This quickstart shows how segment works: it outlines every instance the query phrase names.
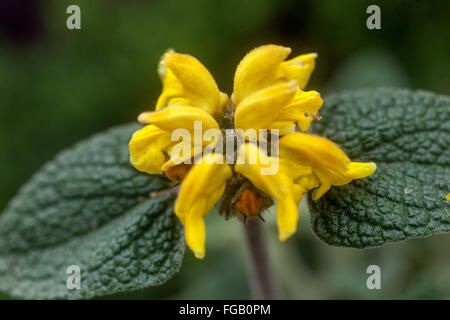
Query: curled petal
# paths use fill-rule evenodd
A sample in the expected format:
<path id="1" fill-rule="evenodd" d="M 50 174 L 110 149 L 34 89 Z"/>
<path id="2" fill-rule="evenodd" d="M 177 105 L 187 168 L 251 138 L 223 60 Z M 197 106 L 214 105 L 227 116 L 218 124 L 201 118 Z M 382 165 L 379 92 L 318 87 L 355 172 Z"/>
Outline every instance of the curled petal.
<path id="1" fill-rule="evenodd" d="M 301 198 L 298 194 L 294 196 L 294 188 L 291 180 L 279 170 L 275 173 L 271 175 L 264 175 L 262 169 L 273 165 L 274 158 L 266 156 L 255 144 L 247 143 L 241 145 L 239 152 L 237 163 L 235 165 L 235 171 L 241 174 L 251 181 L 254 186 L 277 200 L 277 222 L 279 233 L 279 240 L 283 241 L 290 237 L 297 230 L 298 214 L 298 205 Z"/>
<path id="2" fill-rule="evenodd" d="M 170 135 L 166 132 L 153 125 L 148 125 L 143 128 L 135 132 L 129 143 L 130 159 L 131 164 L 138 170 L 150 174 L 158 174 L 162 173 L 161 167 L 165 161 L 163 151 L 171 142 Z"/>
<path id="3" fill-rule="evenodd" d="M 376 164 L 372 162 L 368 163 L 362 163 L 350 162 L 346 171 L 342 172 L 338 172 L 331 170 L 323 168 L 314 168 L 313 170 L 315 174 L 319 180 L 319 188 L 313 191 L 312 196 L 312 200 L 318 200 L 329 190 L 332 185 L 339 186 L 347 184 L 351 182 L 352 180 L 366 177 L 372 174 L 376 171 Z"/>
<path id="4" fill-rule="evenodd" d="M 308 165 L 312 167 L 316 167 L 330 169 L 337 172 L 343 172 L 347 170 L 350 160 L 340 148 L 331 141 L 325 138 L 317 136 L 301 133 L 293 133 L 285 136 L 279 140 L 280 152 L 280 157 L 289 158 L 301 164 Z"/>
<path id="5" fill-rule="evenodd" d="M 275 129 L 279 130 L 279 134 L 281 135 L 285 135 L 287 134 L 296 132 L 296 122 L 291 120 L 275 120 L 275 121 L 271 123 L 268 127 L 269 130 Z"/>
<path id="6" fill-rule="evenodd" d="M 334 171 L 329 169 L 321 168 L 314 168 L 313 170 L 320 182 L 320 185 L 318 189 L 314 190 L 312 197 L 313 200 L 317 200 L 322 197 L 324 193 L 329 190 L 332 185 L 338 186 L 347 184 L 356 179 L 364 178 L 372 174 L 376 171 L 376 164 L 372 162 L 366 163 L 352 162 L 348 162 L 348 169 L 342 172 Z"/>
<path id="7" fill-rule="evenodd" d="M 164 98 L 161 97 L 157 104 L 158 108 L 162 108 L 165 104 L 170 105 L 175 105 L 180 102 L 184 105 L 188 104 L 202 109 L 215 117 L 219 117 L 223 113 L 224 93 L 220 92 L 214 79 L 206 67 L 195 58 L 189 55 L 171 52 L 164 55 L 160 65 L 160 73 L 163 77 L 163 94 Z M 185 100 L 171 101 L 169 100 L 181 97 Z"/>
<path id="8" fill-rule="evenodd" d="M 298 124 L 303 132 L 308 130 L 310 125 L 313 118 L 305 115 L 308 114 L 316 114 L 322 106 L 323 102 L 321 97 L 319 93 L 315 91 L 311 91 L 305 92 L 298 90 L 295 95 L 293 99 L 286 105 L 281 108 L 281 111 L 277 118 L 277 122 L 284 121 L 290 121 Z"/>
<path id="9" fill-rule="evenodd" d="M 258 47 L 251 51 L 241 60 L 235 73 L 234 84 L 233 102 L 237 105 L 245 98 L 259 90 L 279 82 L 295 80 L 301 89 L 304 89 L 315 67 L 315 59 L 319 56 L 315 53 L 301 55 L 289 60 L 284 61 L 291 52 L 290 48 L 270 44 Z"/>
<path id="10" fill-rule="evenodd" d="M 237 106 L 243 99 L 256 92 L 266 87 L 274 84 L 277 79 L 278 71 L 279 66 L 291 52 L 290 48 L 270 44 L 258 47 L 249 52 L 240 62 L 236 70 L 234 81 L 233 103 Z"/>
<path id="11" fill-rule="evenodd" d="M 317 200 L 323 196 L 331 187 L 331 183 L 333 172 L 329 172 L 329 171 L 318 168 L 317 167 L 314 171 L 319 180 L 319 188 L 315 189 L 312 194 L 312 198 L 313 200 Z M 350 180 L 347 180 L 344 184 L 350 182 Z"/>
<path id="12" fill-rule="evenodd" d="M 185 129 L 192 133 L 194 130 L 195 121 L 198 121 L 203 131 L 210 129 L 219 129 L 219 126 L 215 119 L 207 112 L 197 108 L 189 106 L 174 106 L 172 107 L 165 108 L 159 111 L 141 113 L 138 118 L 139 122 L 147 124 L 153 124 L 159 128 L 167 132 L 171 132 L 177 129 Z"/>
<path id="13" fill-rule="evenodd" d="M 279 158 L 280 167 L 280 171 L 286 175 L 293 183 L 293 187 L 295 199 L 298 204 L 300 203 L 303 195 L 309 190 L 315 188 L 320 184 L 313 172 L 312 167 L 300 164 L 297 162 L 290 159 L 284 158 Z"/>
<path id="14" fill-rule="evenodd" d="M 296 232 L 297 228 L 299 214 L 298 213 L 298 206 L 303 196 L 306 192 L 306 190 L 300 187 L 295 187 L 285 176 L 281 175 L 284 185 L 286 189 L 290 188 L 292 190 L 290 192 L 286 192 L 285 197 L 281 199 L 277 199 L 276 213 L 277 215 L 277 223 L 279 234 L 279 240 L 283 241 L 287 240 L 290 236 Z"/>
<path id="15" fill-rule="evenodd" d="M 315 60 L 318 56 L 317 53 L 310 53 L 308 54 L 301 55 L 289 60 L 282 63 L 281 66 L 281 70 L 283 71 L 283 75 L 289 80 L 293 79 L 297 81 L 300 88 L 304 89 L 315 67 Z"/>
<path id="16" fill-rule="evenodd" d="M 289 177 L 294 182 L 301 177 L 313 174 L 311 166 L 303 165 L 297 162 L 287 158 L 280 158 L 279 161 L 279 165 L 280 171 Z"/>
<path id="17" fill-rule="evenodd" d="M 303 195 L 307 193 L 308 189 L 305 188 L 301 185 L 297 184 L 293 184 L 293 193 L 295 201 L 299 205 L 303 197 Z"/>
<path id="18" fill-rule="evenodd" d="M 279 116 L 284 117 L 282 116 L 292 114 L 294 115 L 298 113 L 316 114 L 319 110 L 323 104 L 323 101 L 319 93 L 315 91 L 309 91 L 305 92 L 300 90 L 298 90 L 295 95 L 293 99 L 282 109 L 282 115 Z"/>
<path id="19" fill-rule="evenodd" d="M 157 101 L 155 109 L 157 111 L 169 106 L 183 106 L 190 105 L 191 103 L 188 98 L 185 97 L 184 94 L 183 86 L 175 76 L 172 71 L 166 70 L 162 79 L 163 88 L 162 92 Z"/>
<path id="20" fill-rule="evenodd" d="M 236 71 L 234 82 L 234 91 L 232 97 L 233 102 L 236 106 L 235 127 L 243 129 L 278 129 L 281 135 L 293 132 L 298 124 L 302 131 L 307 131 L 313 118 L 308 116 L 317 114 L 323 102 L 319 93 L 315 91 L 305 92 L 301 90 L 306 84 L 313 70 L 317 56 L 315 53 L 303 55 L 284 61 L 291 52 L 290 48 L 274 45 L 266 45 L 257 48 L 248 53 L 241 61 Z M 287 99 L 288 86 L 291 91 L 295 86 L 295 95 Z"/>
<path id="21" fill-rule="evenodd" d="M 347 176 L 351 178 L 352 179 L 357 179 L 364 178 L 372 174 L 376 171 L 376 164 L 372 162 L 369 163 L 351 162 L 348 167 L 348 169 L 345 174 Z"/>
<path id="22" fill-rule="evenodd" d="M 209 114 L 201 109 L 188 106 L 175 106 L 165 108 L 159 111 L 151 112 L 145 112 L 140 114 L 138 120 L 143 123 L 152 124 L 161 130 L 166 132 L 169 136 L 171 143 L 166 150 L 170 157 L 161 167 L 161 171 L 166 171 L 171 167 L 185 162 L 185 161 L 194 157 L 203 151 L 204 146 L 208 145 L 212 146 L 219 142 L 215 138 L 211 143 L 210 140 L 203 141 L 205 131 L 210 129 L 219 131 L 219 126 L 215 119 Z"/>
<path id="23" fill-rule="evenodd" d="M 308 189 L 313 188 L 318 184 L 319 188 L 313 191 L 312 199 L 316 200 L 323 196 L 323 194 L 329 190 L 332 185 L 340 186 L 348 183 L 355 179 L 364 178 L 374 173 L 376 169 L 376 164 L 371 162 L 367 163 L 352 162 L 339 147 L 326 138 L 319 137 L 302 133 L 293 133 L 282 137 L 279 142 L 280 152 L 280 157 L 289 159 L 294 162 L 311 167 L 314 174 L 317 178 L 318 182 L 311 178 L 310 174 L 306 180 L 295 181 Z"/>
<path id="24" fill-rule="evenodd" d="M 206 199 L 199 199 L 193 206 L 187 214 L 184 220 L 185 236 L 187 244 L 194 254 L 197 259 L 203 259 L 205 255 L 205 250 L 206 232 L 205 223 L 203 217 L 199 213 L 206 211 L 210 211 L 205 208 L 207 208 Z"/>
<path id="25" fill-rule="evenodd" d="M 175 205 L 175 213 L 184 225 L 185 229 L 186 242 L 197 258 L 202 259 L 205 254 L 205 241 L 206 235 L 205 226 L 203 218 L 221 197 L 225 189 L 227 180 L 231 177 L 232 173 L 231 169 L 228 165 L 224 164 L 223 156 L 216 154 L 209 154 L 203 158 L 201 162 L 193 167 L 189 172 L 183 181 Z"/>
<path id="26" fill-rule="evenodd" d="M 167 148 L 167 152 L 170 158 L 162 165 L 161 170 L 165 172 L 174 166 L 184 164 L 192 164 L 192 158 L 196 156 L 201 153 L 203 149 L 201 145 L 192 144 L 190 141 L 181 141 L 177 143 L 174 143 Z"/>
<path id="27" fill-rule="evenodd" d="M 306 132 L 308 130 L 313 119 L 312 117 L 309 117 L 303 114 L 299 114 L 298 119 L 297 117 L 297 122 L 302 132 Z"/>
<path id="28" fill-rule="evenodd" d="M 281 108 L 289 103 L 289 102 L 294 96 L 298 88 L 298 87 L 295 81 L 291 81 L 272 86 L 254 93 L 246 98 L 237 106 L 235 116 L 235 127 L 245 130 L 252 128 L 257 130 L 260 129 L 269 129 L 273 121 L 279 116 Z"/>
<path id="29" fill-rule="evenodd" d="M 320 182 L 314 173 L 303 176 L 302 176 L 295 181 L 295 184 L 301 186 L 302 188 L 306 190 L 310 190 L 318 187 L 320 183 Z"/>

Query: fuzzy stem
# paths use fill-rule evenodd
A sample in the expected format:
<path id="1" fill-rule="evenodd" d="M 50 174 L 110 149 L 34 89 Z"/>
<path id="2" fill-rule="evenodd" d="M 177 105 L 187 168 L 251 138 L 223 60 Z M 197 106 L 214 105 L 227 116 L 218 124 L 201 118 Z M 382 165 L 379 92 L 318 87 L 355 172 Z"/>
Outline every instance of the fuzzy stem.
<path id="1" fill-rule="evenodd" d="M 266 243 L 264 237 L 264 231 L 261 221 L 254 218 L 250 218 L 244 223 L 243 228 L 246 245 L 248 262 L 248 272 L 253 299 L 257 299 L 272 300 L 277 298 L 277 291 L 274 282 L 271 265 L 268 254 Z"/>

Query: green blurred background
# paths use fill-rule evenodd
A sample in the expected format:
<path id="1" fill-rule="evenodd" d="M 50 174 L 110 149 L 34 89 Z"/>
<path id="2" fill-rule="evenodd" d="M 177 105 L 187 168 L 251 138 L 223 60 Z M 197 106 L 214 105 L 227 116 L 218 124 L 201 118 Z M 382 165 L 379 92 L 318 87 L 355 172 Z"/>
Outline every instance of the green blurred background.
<path id="1" fill-rule="evenodd" d="M 200 0 L 193 1 L 157 0 L 150 1 L 72 0 L 30 1 L 1 0 L 0 10 L 0 211 L 4 208 L 16 191 L 43 164 L 64 148 L 105 128 L 135 120 L 138 114 L 154 105 L 161 88 L 156 69 L 159 58 L 167 48 L 194 55 L 207 66 L 215 77 L 222 91 L 231 92 L 235 67 L 246 52 L 261 44 L 274 43 L 292 47 L 294 53 L 319 52 L 319 61 L 308 88 L 320 91 L 324 97 L 340 90 L 373 85 L 388 85 L 425 89 L 445 94 L 450 94 L 450 36 L 449 1 L 398 1 L 324 0 L 320 1 L 232 0 L 222 1 Z M 450 298 L 450 237 L 445 235 L 400 243 L 363 251 L 329 247 L 311 233 L 307 208 L 302 208 L 299 232 L 290 240 L 282 244 L 278 243 L 273 215 L 267 215 L 267 232 L 282 297 L 290 299 L 311 299 Z M 208 235 L 205 261 L 197 261 L 188 251 L 181 272 L 163 286 L 115 295 L 107 298 L 241 299 L 249 297 L 240 226 L 236 220 L 227 222 L 213 212 L 207 218 Z M 372 264 L 380 265 L 382 272 L 382 290 L 366 289 L 366 267 Z M 67 30 L 66 25 L 66 7 L 75 3 L 81 7 L 81 30 Z M 367 30 L 366 25 L 368 4 L 377 4 L 381 7 L 382 30 Z"/>

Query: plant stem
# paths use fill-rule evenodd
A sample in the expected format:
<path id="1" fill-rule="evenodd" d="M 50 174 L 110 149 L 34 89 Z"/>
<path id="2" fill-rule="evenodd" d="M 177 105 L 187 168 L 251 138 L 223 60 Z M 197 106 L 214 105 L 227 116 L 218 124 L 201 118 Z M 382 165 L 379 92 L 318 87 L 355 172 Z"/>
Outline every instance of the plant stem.
<path id="1" fill-rule="evenodd" d="M 250 218 L 244 223 L 243 228 L 246 245 L 248 261 L 248 271 L 253 299 L 258 299 L 271 300 L 277 298 L 277 291 L 274 282 L 272 271 L 265 240 L 263 227 L 261 221 L 254 218 Z"/>

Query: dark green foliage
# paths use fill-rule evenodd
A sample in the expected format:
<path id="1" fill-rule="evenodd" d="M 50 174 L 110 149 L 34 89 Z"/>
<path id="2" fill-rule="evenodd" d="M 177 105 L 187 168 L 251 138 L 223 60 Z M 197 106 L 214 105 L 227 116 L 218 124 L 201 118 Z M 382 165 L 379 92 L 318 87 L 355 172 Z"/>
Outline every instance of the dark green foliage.
<path id="1" fill-rule="evenodd" d="M 172 210 L 173 197 L 169 195 L 151 199 L 149 193 L 162 190 L 169 186 L 168 181 L 160 176 L 151 176 L 140 173 L 129 165 L 127 143 L 133 132 L 140 127 L 136 125 L 126 125 L 109 130 L 75 146 L 59 155 L 40 170 L 12 201 L 0 218 L 0 289 L 16 296 L 27 298 L 70 298 L 89 297 L 161 284 L 179 270 L 184 252 L 184 243 L 182 227 Z M 66 268 L 71 265 L 78 265 L 81 269 L 82 290 L 68 290 L 66 286 Z"/>
<path id="2" fill-rule="evenodd" d="M 450 231 L 450 217 L 449 202 L 444 199 L 449 190 L 450 178 L 450 98 L 426 92 L 384 88 L 376 88 L 344 93 L 327 99 L 322 111 L 323 119 L 313 125 L 313 132 L 330 138 L 343 148 L 353 161 L 375 161 L 378 167 L 377 172 L 371 176 L 340 187 L 334 187 L 317 202 L 309 200 L 314 232 L 323 240 L 332 245 L 362 248 L 382 245 L 386 242 L 397 241 Z"/>

